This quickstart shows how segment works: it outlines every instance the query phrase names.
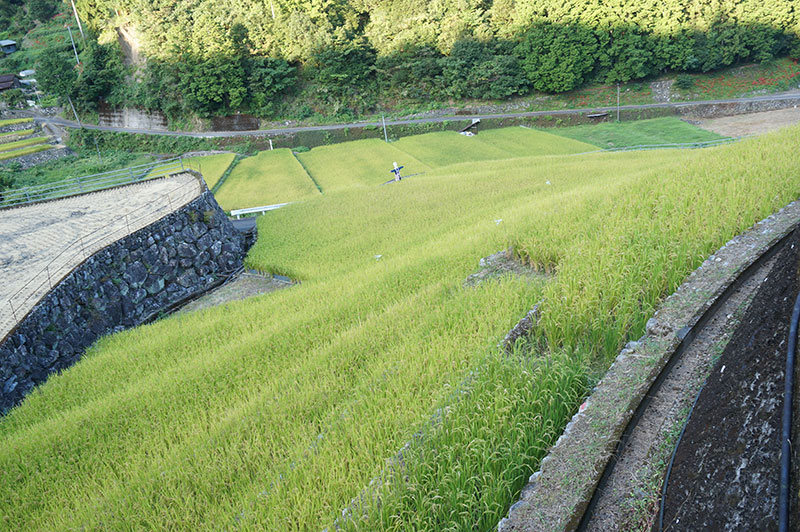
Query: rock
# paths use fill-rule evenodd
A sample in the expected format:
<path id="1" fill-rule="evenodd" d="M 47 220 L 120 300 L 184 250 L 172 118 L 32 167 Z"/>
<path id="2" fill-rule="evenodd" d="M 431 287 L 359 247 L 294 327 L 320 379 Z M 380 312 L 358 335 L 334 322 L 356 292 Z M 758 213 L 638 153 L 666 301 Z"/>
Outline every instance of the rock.
<path id="1" fill-rule="evenodd" d="M 146 267 L 139 262 L 134 262 L 123 274 L 123 279 L 133 288 L 139 287 L 145 280 L 148 273 Z"/>

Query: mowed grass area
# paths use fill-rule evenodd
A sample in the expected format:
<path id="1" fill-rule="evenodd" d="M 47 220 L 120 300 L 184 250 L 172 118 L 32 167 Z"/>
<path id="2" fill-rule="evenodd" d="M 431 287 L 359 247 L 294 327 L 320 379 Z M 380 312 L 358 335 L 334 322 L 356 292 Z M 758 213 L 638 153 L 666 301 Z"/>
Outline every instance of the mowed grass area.
<path id="1" fill-rule="evenodd" d="M 317 147 L 307 152 L 297 154 L 298 159 L 318 184 L 324 193 L 359 185 L 374 186 L 384 183 L 395 176 L 390 172 L 395 162 L 404 167 L 401 175 L 419 174 L 430 169 L 428 165 L 421 162 L 414 157 L 390 144 L 378 139 L 367 139 L 326 146 Z"/>
<path id="2" fill-rule="evenodd" d="M 236 157 L 235 153 L 223 153 L 210 155 L 185 158 L 183 162 L 185 167 L 197 171 L 201 173 L 209 189 L 214 187 Z"/>
<path id="3" fill-rule="evenodd" d="M 607 122 L 595 125 L 586 125 L 551 129 L 553 134 L 562 136 L 599 147 L 604 149 L 642 145 L 681 143 L 691 143 L 718 140 L 725 137 L 698 127 L 675 117 L 664 117 L 654 119 L 626 122 Z"/>
<path id="4" fill-rule="evenodd" d="M 562 155 L 586 152 L 597 150 L 596 146 L 540 130 L 520 127 L 508 127 L 510 128 L 493 129 L 482 131 L 475 138 L 482 143 L 501 149 L 516 157 L 527 157 L 541 155 Z"/>
<path id="5" fill-rule="evenodd" d="M 758 220 L 797 198 L 800 191 L 799 127 L 771 135 L 713 149 L 534 157 L 456 165 L 387 187 L 353 188 L 314 197 L 259 218 L 259 239 L 246 261 L 249 267 L 290 274 L 304 282 L 289 289 L 158 322 L 102 339 L 76 366 L 51 379 L 0 421 L 0 527 L 12 530 L 331 530 L 334 523 L 355 530 L 491 530 L 596 379 L 626 340 L 638 337 L 656 305 L 716 248 Z M 533 282 L 507 276 L 469 289 L 462 284 L 481 258 L 511 245 L 525 261 L 551 275 Z M 511 357 L 499 354 L 496 345 L 510 327 L 539 300 L 542 313 L 536 352 Z M 409 440 L 401 466 L 393 459 Z M 347 506 L 355 520 L 341 518 Z"/>
<path id="6" fill-rule="evenodd" d="M 289 149 L 285 148 L 261 152 L 257 155 L 240 161 L 232 171 L 215 195 L 218 202 L 223 209 L 228 210 L 290 202 L 320 196 L 319 190 Z"/>

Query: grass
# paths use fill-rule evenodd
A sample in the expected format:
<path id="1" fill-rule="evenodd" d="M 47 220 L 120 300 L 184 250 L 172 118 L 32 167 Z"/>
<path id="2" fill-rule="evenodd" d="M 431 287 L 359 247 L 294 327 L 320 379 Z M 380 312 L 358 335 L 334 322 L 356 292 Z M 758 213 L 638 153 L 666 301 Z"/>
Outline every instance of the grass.
<path id="1" fill-rule="evenodd" d="M 22 136 L 26 136 L 32 134 L 34 131 L 34 129 L 27 129 L 25 130 L 17 131 L 13 131 L 0 133 L 0 139 L 5 137 Z"/>
<path id="2" fill-rule="evenodd" d="M 612 148 L 644 145 L 678 143 L 688 143 L 710 141 L 725 138 L 720 135 L 700 128 L 675 117 L 666 117 L 646 120 L 627 122 L 607 122 L 595 125 L 575 126 L 555 129 L 551 130 L 555 134 L 602 148 Z"/>
<path id="3" fill-rule="evenodd" d="M 577 140 L 568 140 L 559 135 L 557 129 L 546 132 L 533 129 L 521 128 L 511 128 L 493 129 L 480 132 L 476 137 L 480 142 L 501 149 L 517 157 L 543 155 L 561 155 L 591 151 L 596 149 L 595 145 Z"/>
<path id="4" fill-rule="evenodd" d="M 151 162 L 155 159 L 151 155 L 146 155 L 122 152 L 107 152 L 103 154 L 102 162 L 95 154 L 88 154 L 65 157 L 43 163 L 24 170 L 15 170 L 9 174 L 14 180 L 14 187 L 23 187 L 51 183 L 74 177 L 84 176 L 117 169 L 129 166 L 135 166 Z"/>
<path id="5" fill-rule="evenodd" d="M 198 171 L 202 174 L 208 188 L 211 189 L 214 187 L 236 157 L 235 153 L 224 153 L 205 156 L 187 158 L 183 161 L 185 167 Z"/>
<path id="6" fill-rule="evenodd" d="M 36 137 L 7 143 L 0 143 L 0 152 L 4 152 L 30 146 L 44 143 L 48 141 L 49 137 L 45 136 L 40 137 Z"/>
<path id="7" fill-rule="evenodd" d="M 30 123 L 34 120 L 30 118 L 19 118 L 17 119 L 10 119 L 0 120 L 0 127 L 4 127 L 14 125 L 25 123 Z"/>
<path id="8" fill-rule="evenodd" d="M 693 80 L 693 86 L 689 89 L 678 91 L 683 100 L 700 100 L 733 98 L 756 94 L 772 93 L 797 88 L 800 77 L 800 66 L 797 59 L 787 58 L 781 58 L 762 64 L 753 64 L 702 74 L 683 74 L 689 79 Z"/>
<path id="9" fill-rule="evenodd" d="M 394 161 L 405 167 L 401 172 L 406 175 L 428 171 L 430 167 L 392 145 L 377 139 L 368 139 L 315 148 L 308 152 L 300 153 L 296 156 L 308 172 L 319 185 L 324 193 L 358 185 L 369 186 L 380 185 L 393 177 L 391 171 Z"/>
<path id="10" fill-rule="evenodd" d="M 312 180 L 288 148 L 261 152 L 257 155 L 240 161 L 214 196 L 223 209 L 228 210 L 295 201 L 319 196 L 319 192 Z"/>
<path id="11" fill-rule="evenodd" d="M 639 336 L 655 305 L 712 251 L 756 221 L 796 198 L 800 192 L 799 127 L 714 149 L 530 157 L 473 162 L 432 169 L 425 176 L 388 187 L 355 187 L 304 196 L 305 200 L 259 218 L 259 238 L 247 260 L 248 267 L 291 275 L 304 282 L 290 289 L 178 316 L 101 339 L 76 366 L 51 378 L 0 421 L 0 527 L 12 530 L 143 529 L 317 531 L 334 526 L 363 530 L 490 530 L 503 514 L 578 405 L 592 375 L 609 364 L 624 341 Z M 463 281 L 483 257 L 509 246 L 534 267 L 556 273 L 547 280 L 505 277 L 465 289 Z M 538 300 L 543 304 L 536 351 L 523 358 L 499 354 L 496 345 L 510 327 Z M 286 155 L 270 152 L 255 157 L 241 183 L 273 175 L 264 169 L 288 166 Z"/>
<path id="12" fill-rule="evenodd" d="M 0 151 L 0 161 L 5 160 L 11 159 L 51 149 L 53 146 L 49 144 L 37 144 L 37 145 L 25 147 L 16 150 L 10 151 Z"/>
<path id="13" fill-rule="evenodd" d="M 448 131 L 405 137 L 392 143 L 394 147 L 414 157 L 423 163 L 433 168 L 464 162 L 507 159 L 512 156 L 511 152 L 499 147 L 479 141 L 479 136 L 467 137 L 454 132 Z"/>

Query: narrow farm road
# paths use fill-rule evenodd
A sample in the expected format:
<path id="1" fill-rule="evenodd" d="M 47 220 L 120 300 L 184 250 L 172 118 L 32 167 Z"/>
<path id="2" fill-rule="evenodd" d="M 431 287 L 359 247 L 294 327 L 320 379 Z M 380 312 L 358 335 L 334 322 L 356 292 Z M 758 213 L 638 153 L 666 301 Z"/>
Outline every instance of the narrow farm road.
<path id="1" fill-rule="evenodd" d="M 266 136 L 297 133 L 307 131 L 328 131 L 362 127 L 380 127 L 383 123 L 376 121 L 369 121 L 313 126 L 306 126 L 240 131 L 220 131 L 200 132 L 166 131 L 83 124 L 82 126 L 76 122 L 55 117 L 33 116 L 36 122 L 42 124 L 52 124 L 69 128 L 78 128 L 83 127 L 87 129 L 116 132 L 201 138 L 227 137 Z M 567 109 L 556 110 L 507 113 L 441 116 L 411 119 L 387 120 L 386 126 L 449 122 L 476 119 L 490 119 L 569 115 L 576 114 L 610 112 L 618 110 L 616 106 Z M 618 108 L 623 111 L 668 108 L 681 109 L 702 106 L 756 102 L 775 102 L 789 100 L 800 100 L 800 89 L 783 93 L 753 97 L 669 103 L 660 103 L 633 105 L 623 105 Z"/>

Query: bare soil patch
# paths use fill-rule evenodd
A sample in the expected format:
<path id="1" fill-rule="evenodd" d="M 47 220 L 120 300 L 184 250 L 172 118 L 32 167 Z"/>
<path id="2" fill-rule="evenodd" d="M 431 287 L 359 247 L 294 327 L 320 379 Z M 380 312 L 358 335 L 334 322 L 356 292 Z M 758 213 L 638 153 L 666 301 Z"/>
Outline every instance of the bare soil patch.
<path id="1" fill-rule="evenodd" d="M 786 246 L 763 284 L 704 387 L 677 452 L 666 498 L 664 530 L 675 531 L 714 530 L 741 531 L 777 529 L 781 415 L 786 345 L 792 308 L 798 289 L 798 255 L 800 240 L 796 237 Z M 793 477 L 797 478 L 797 460 Z"/>
<path id="2" fill-rule="evenodd" d="M 736 137 L 762 134 L 800 123 L 800 108 L 785 109 L 746 114 L 726 117 L 695 120 L 690 121 L 704 129 L 726 136 Z"/>

